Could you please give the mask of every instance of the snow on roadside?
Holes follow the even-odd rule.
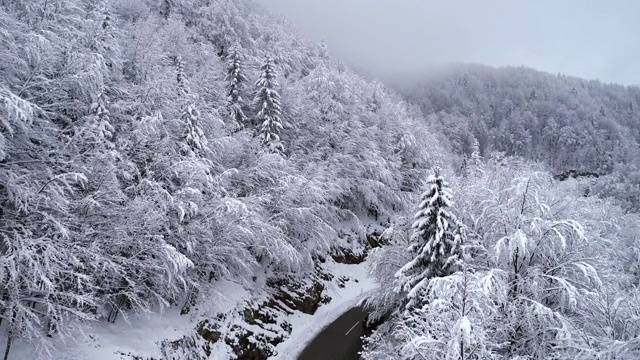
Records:
[[[356,306],[361,299],[377,285],[367,275],[367,261],[360,264],[354,265],[337,264],[328,262],[323,265],[330,274],[334,275],[334,279],[325,293],[331,297],[330,303],[320,306],[314,315],[305,314],[297,311],[286,319],[292,324],[292,331],[289,337],[283,342],[276,346],[277,355],[270,357],[269,360],[295,360],[309,343],[324,329],[348,310]],[[339,287],[334,283],[341,277],[348,278],[344,288]]]

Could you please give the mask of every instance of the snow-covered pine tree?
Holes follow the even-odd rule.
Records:
[[[227,75],[225,79],[228,83],[227,100],[226,98],[227,108],[231,117],[235,121],[237,129],[244,129],[247,118],[242,109],[243,100],[240,94],[244,82],[247,80],[243,72],[243,57],[241,52],[239,43],[236,43],[229,51],[227,58]]]
[[[118,37],[122,34],[120,29],[114,26],[114,18],[112,14],[112,2],[104,0],[99,0],[87,3],[87,9],[86,18],[93,20],[87,23],[87,35],[88,45],[92,52],[99,54],[101,63],[105,65],[108,70],[116,72],[122,71],[121,66],[121,48],[118,42]],[[105,80],[109,81],[107,77]]]
[[[191,151],[197,151],[202,150],[206,147],[208,142],[200,125],[199,122],[200,113],[195,105],[188,85],[188,81],[184,69],[184,63],[180,55],[174,58],[174,63],[176,67],[176,71],[177,89],[179,97],[182,99],[182,107],[181,120],[186,126],[184,138],[187,144]],[[189,149],[184,149],[188,153]]]
[[[178,96],[183,97],[187,96],[190,92],[188,85],[188,81],[184,69],[184,62],[181,56],[179,55],[173,57],[174,65],[176,69],[176,76],[177,88]]]
[[[261,123],[260,136],[262,144],[269,152],[280,153],[284,152],[284,148],[280,140],[279,132],[283,129],[280,117],[281,110],[280,103],[280,95],[275,89],[278,84],[275,79],[276,77],[274,60],[269,56],[261,67],[262,74],[255,84],[257,91],[254,101],[254,103],[258,111],[256,118],[257,122]]]
[[[322,39],[320,43],[318,45],[318,56],[322,59],[326,61],[329,57],[329,52],[324,39]]]
[[[97,96],[95,102],[91,104],[91,112],[93,116],[90,118],[89,129],[95,141],[105,145],[108,148],[113,148],[112,140],[115,130],[110,121],[110,113],[108,109],[108,99],[103,89]]]
[[[478,141],[474,137],[471,147],[471,154],[463,153],[463,160],[460,168],[460,172],[463,179],[467,180],[470,178],[474,178],[478,176],[483,172],[482,167],[483,159],[480,153],[480,146]]]
[[[184,107],[181,118],[186,125],[185,139],[187,144],[193,151],[202,150],[207,146],[208,142],[201,127],[200,128],[199,121],[200,113],[193,103],[189,102]]]
[[[470,157],[468,161],[474,171],[479,170],[482,162],[482,157],[480,153],[480,145],[477,139],[474,139],[473,143],[472,144],[472,152]]]
[[[462,224],[457,220],[456,216],[449,211],[452,205],[451,194],[447,184],[437,167],[434,175],[429,176],[427,181],[429,188],[423,193],[419,211],[415,216],[416,221],[412,225],[414,232],[411,238],[410,252],[414,253],[415,257],[401,268],[395,275],[397,279],[396,292],[407,292],[407,302],[404,308],[411,309],[420,304],[421,292],[426,288],[431,278],[447,276],[456,271],[461,256],[462,234]]]
[[[466,180],[469,176],[469,167],[468,162],[469,162],[467,154],[463,154],[463,159],[460,168],[460,174],[462,178]]]

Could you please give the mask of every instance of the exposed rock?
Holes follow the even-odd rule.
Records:
[[[237,360],[266,360],[275,353],[275,347],[286,339],[292,331],[292,325],[284,319],[295,311],[313,315],[321,305],[329,303],[331,299],[325,292],[325,284],[332,281],[343,289],[351,278],[342,276],[337,279],[320,265],[327,259],[317,259],[311,279],[303,281],[292,276],[268,279],[266,284],[272,291],[268,297],[258,302],[248,302],[235,316],[228,314],[218,314],[216,318],[201,321],[196,328],[196,334],[173,341],[165,341],[161,343],[162,352],[166,360],[207,360],[212,354],[213,345],[222,341],[230,347]],[[354,254],[343,250],[341,256],[333,256],[340,258],[342,263],[354,264],[362,262],[367,254]],[[242,320],[238,322],[229,321],[238,317]],[[155,359],[143,359],[133,358],[137,360],[157,360]]]
[[[331,255],[335,262],[343,264],[361,264],[366,258],[370,249],[380,247],[384,244],[384,240],[379,232],[375,231],[366,235],[366,242],[362,244],[362,248],[358,251],[356,251],[342,247],[334,249]]]
[[[369,233],[366,237],[369,248],[377,248],[387,244],[383,238],[382,238],[381,234],[377,232]]]
[[[364,252],[360,254],[355,254],[349,250],[341,249],[331,254],[335,262],[343,264],[357,264],[362,263],[368,255]]]
[[[584,171],[572,170],[568,170],[564,172],[553,176],[555,180],[562,181],[564,181],[570,178],[574,178],[576,179],[584,177],[589,178],[597,178],[601,175],[600,174],[593,172]]]
[[[244,309],[238,314],[242,319],[241,323],[232,325],[226,332],[219,327],[227,317],[223,314],[219,314],[217,319],[212,321],[206,320],[199,323],[196,330],[201,340],[206,343],[208,347],[201,347],[201,352],[209,357],[212,344],[223,340],[232,350],[237,360],[264,360],[274,354],[275,346],[282,342],[292,331],[292,325],[286,321],[281,320],[295,311],[312,314],[323,304],[327,303],[331,300],[324,292],[324,282],[331,281],[334,277],[330,274],[325,272],[317,265],[310,281],[303,281],[290,277],[267,280],[267,286],[273,290],[272,295],[266,300],[256,303],[247,303]],[[183,345],[194,348],[194,344],[188,343],[189,339],[181,339]],[[174,342],[164,345],[168,347],[179,342]],[[260,328],[260,331],[255,331],[256,327]],[[248,325],[243,327],[242,323]]]
[[[161,350],[163,354],[163,359],[168,360],[181,360],[185,359],[194,360],[206,360],[211,353],[211,342],[204,341],[197,336],[199,335],[187,335],[180,339],[173,341],[163,341],[161,344]]]
[[[231,334],[235,334],[234,338],[230,337],[225,338],[225,341],[233,350],[237,360],[265,360],[269,357],[274,354],[272,349],[285,339],[281,336],[274,338],[269,338],[263,334],[256,334],[249,330],[244,329],[237,325],[234,325],[231,330]]]
[[[314,279],[310,284],[303,284],[294,280],[292,277],[281,279],[268,281],[269,286],[277,291],[274,295],[274,299],[284,305],[291,310],[297,310],[307,314],[314,314],[321,302],[324,285],[318,279]],[[273,305],[278,307],[278,304]],[[287,309],[282,309],[286,311]]]
[[[220,325],[214,324],[210,324],[208,320],[204,320],[198,324],[196,330],[199,335],[205,340],[211,343],[214,343],[218,341],[222,335],[220,331],[218,331]]]
[[[159,360],[153,358],[143,357],[131,354],[132,353],[116,352],[117,355],[125,356],[132,360]]]
[[[337,284],[339,288],[343,288],[347,285],[345,285],[350,279],[348,277],[342,276],[337,279]]]

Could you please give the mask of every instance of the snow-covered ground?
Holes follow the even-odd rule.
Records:
[[[242,302],[255,296],[245,289],[242,285],[231,282],[221,282],[216,284],[216,291],[210,294],[211,301],[188,315],[181,317],[179,307],[169,309],[161,313],[129,315],[126,322],[121,318],[114,324],[103,322],[80,324],[72,337],[77,340],[64,343],[54,342],[50,356],[38,355],[38,348],[21,341],[16,341],[12,346],[9,359],[14,360],[49,358],[60,360],[130,360],[132,355],[144,358],[164,359],[160,345],[163,340],[173,341],[188,336],[195,335],[195,327],[199,320],[215,318],[216,314],[231,314]],[[323,267],[334,276],[333,281],[324,283],[328,287],[325,293],[331,297],[331,301],[318,309],[314,315],[310,315],[298,312],[284,319],[292,325],[292,332],[290,337],[276,347],[277,355],[270,359],[277,360],[296,359],[298,355],[315,336],[343,313],[355,306],[362,297],[376,285],[366,276],[366,264],[348,265],[326,262]],[[230,360],[230,348],[221,340],[213,345],[210,360]],[[231,317],[225,320],[229,324],[221,324],[222,329],[228,328],[239,320]],[[348,279],[342,288],[337,285],[339,278]],[[0,344],[0,352],[4,352],[4,344]],[[188,355],[179,358],[191,359]],[[197,334],[194,338],[202,340]]]
[[[357,305],[364,295],[375,287],[375,283],[367,275],[366,268],[367,262],[355,265],[331,264],[326,267],[336,278],[342,277],[349,278],[343,289],[334,284],[326,293],[333,299],[327,304],[322,306],[312,315],[297,312],[287,318],[292,325],[293,329],[290,337],[276,347],[277,355],[270,358],[270,360],[295,360],[309,343],[325,328],[347,311]]]
[[[248,297],[248,293],[241,285],[226,281],[222,281],[216,284],[216,291],[212,291],[206,308],[202,307],[188,315],[180,315],[180,307],[174,307],[159,313],[127,315],[126,321],[121,316],[114,324],[105,322],[84,323],[77,326],[72,337],[76,341],[68,340],[64,343],[54,343],[49,355],[40,353],[40,349],[21,341],[15,341],[11,349],[9,360],[20,360],[49,358],[59,360],[131,360],[133,355],[143,358],[163,359],[160,345],[163,340],[174,341],[190,335],[194,335],[197,322],[208,315],[232,312],[237,303]],[[224,360],[229,358],[229,350],[226,345],[222,344],[214,348],[215,352],[209,359],[216,360]],[[0,349],[4,353],[4,343]]]
[[[83,324],[75,331],[74,337],[77,341],[68,340],[64,343],[54,344],[49,358],[64,360],[83,360],[87,359],[100,360],[114,360],[131,359],[124,354],[132,354],[147,357],[161,358],[159,343],[165,339],[177,339],[192,331],[194,326],[189,317],[179,315],[180,309],[175,308],[167,311],[160,315],[156,314],[142,315],[130,315],[127,323],[120,318],[115,324],[104,322],[99,322]],[[12,346],[9,358],[18,360],[46,358],[46,354],[39,354],[39,349],[20,341],[16,341]]]

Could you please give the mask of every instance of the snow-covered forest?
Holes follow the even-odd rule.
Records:
[[[471,156],[475,140],[482,155],[496,152],[546,164],[546,169],[557,175],[573,171],[592,177],[595,183],[591,190],[600,196],[616,198],[625,210],[640,212],[640,113],[640,88],[601,83],[596,80],[587,80],[561,75],[552,75],[525,68],[506,67],[497,69],[479,65],[452,65],[441,68],[436,74],[413,83],[400,85],[400,92],[410,101],[420,107],[442,141],[450,152]]]
[[[164,359],[263,359],[276,354],[275,346],[291,335],[291,302],[292,284],[309,284],[319,295],[327,292],[316,282],[332,278],[330,262],[369,262],[370,275],[379,286],[365,299],[373,321],[383,322],[364,343],[363,359],[636,359],[640,357],[640,164],[640,89],[541,73],[529,69],[456,66],[399,90],[402,97],[379,82],[366,79],[333,58],[324,43],[313,43],[287,22],[269,15],[249,0],[0,0],[0,339],[3,359],[20,359],[21,349],[34,348],[39,359],[60,358],[60,347],[71,347],[82,338],[95,338],[87,326],[124,325],[136,314],[160,317],[174,309],[184,317],[193,316],[221,292],[231,302],[230,283],[251,293],[243,304],[229,311],[244,319],[244,325],[229,325],[230,314],[192,322],[194,337],[159,344]],[[125,359],[153,359],[142,354],[123,353]],[[222,347],[233,349],[224,355],[215,352]],[[257,327],[272,335],[259,337]]]
[[[451,173],[432,171],[421,199],[414,202],[417,213],[396,218],[397,224],[382,234],[387,246],[373,250],[370,272],[381,286],[366,301],[373,310],[371,322],[383,322],[365,342],[364,359],[636,359],[640,357],[639,289],[640,179],[638,170],[640,154],[640,89],[547,74],[524,68],[493,68],[477,65],[451,65],[420,81],[398,85],[399,90],[424,113],[426,125],[441,142]]]

